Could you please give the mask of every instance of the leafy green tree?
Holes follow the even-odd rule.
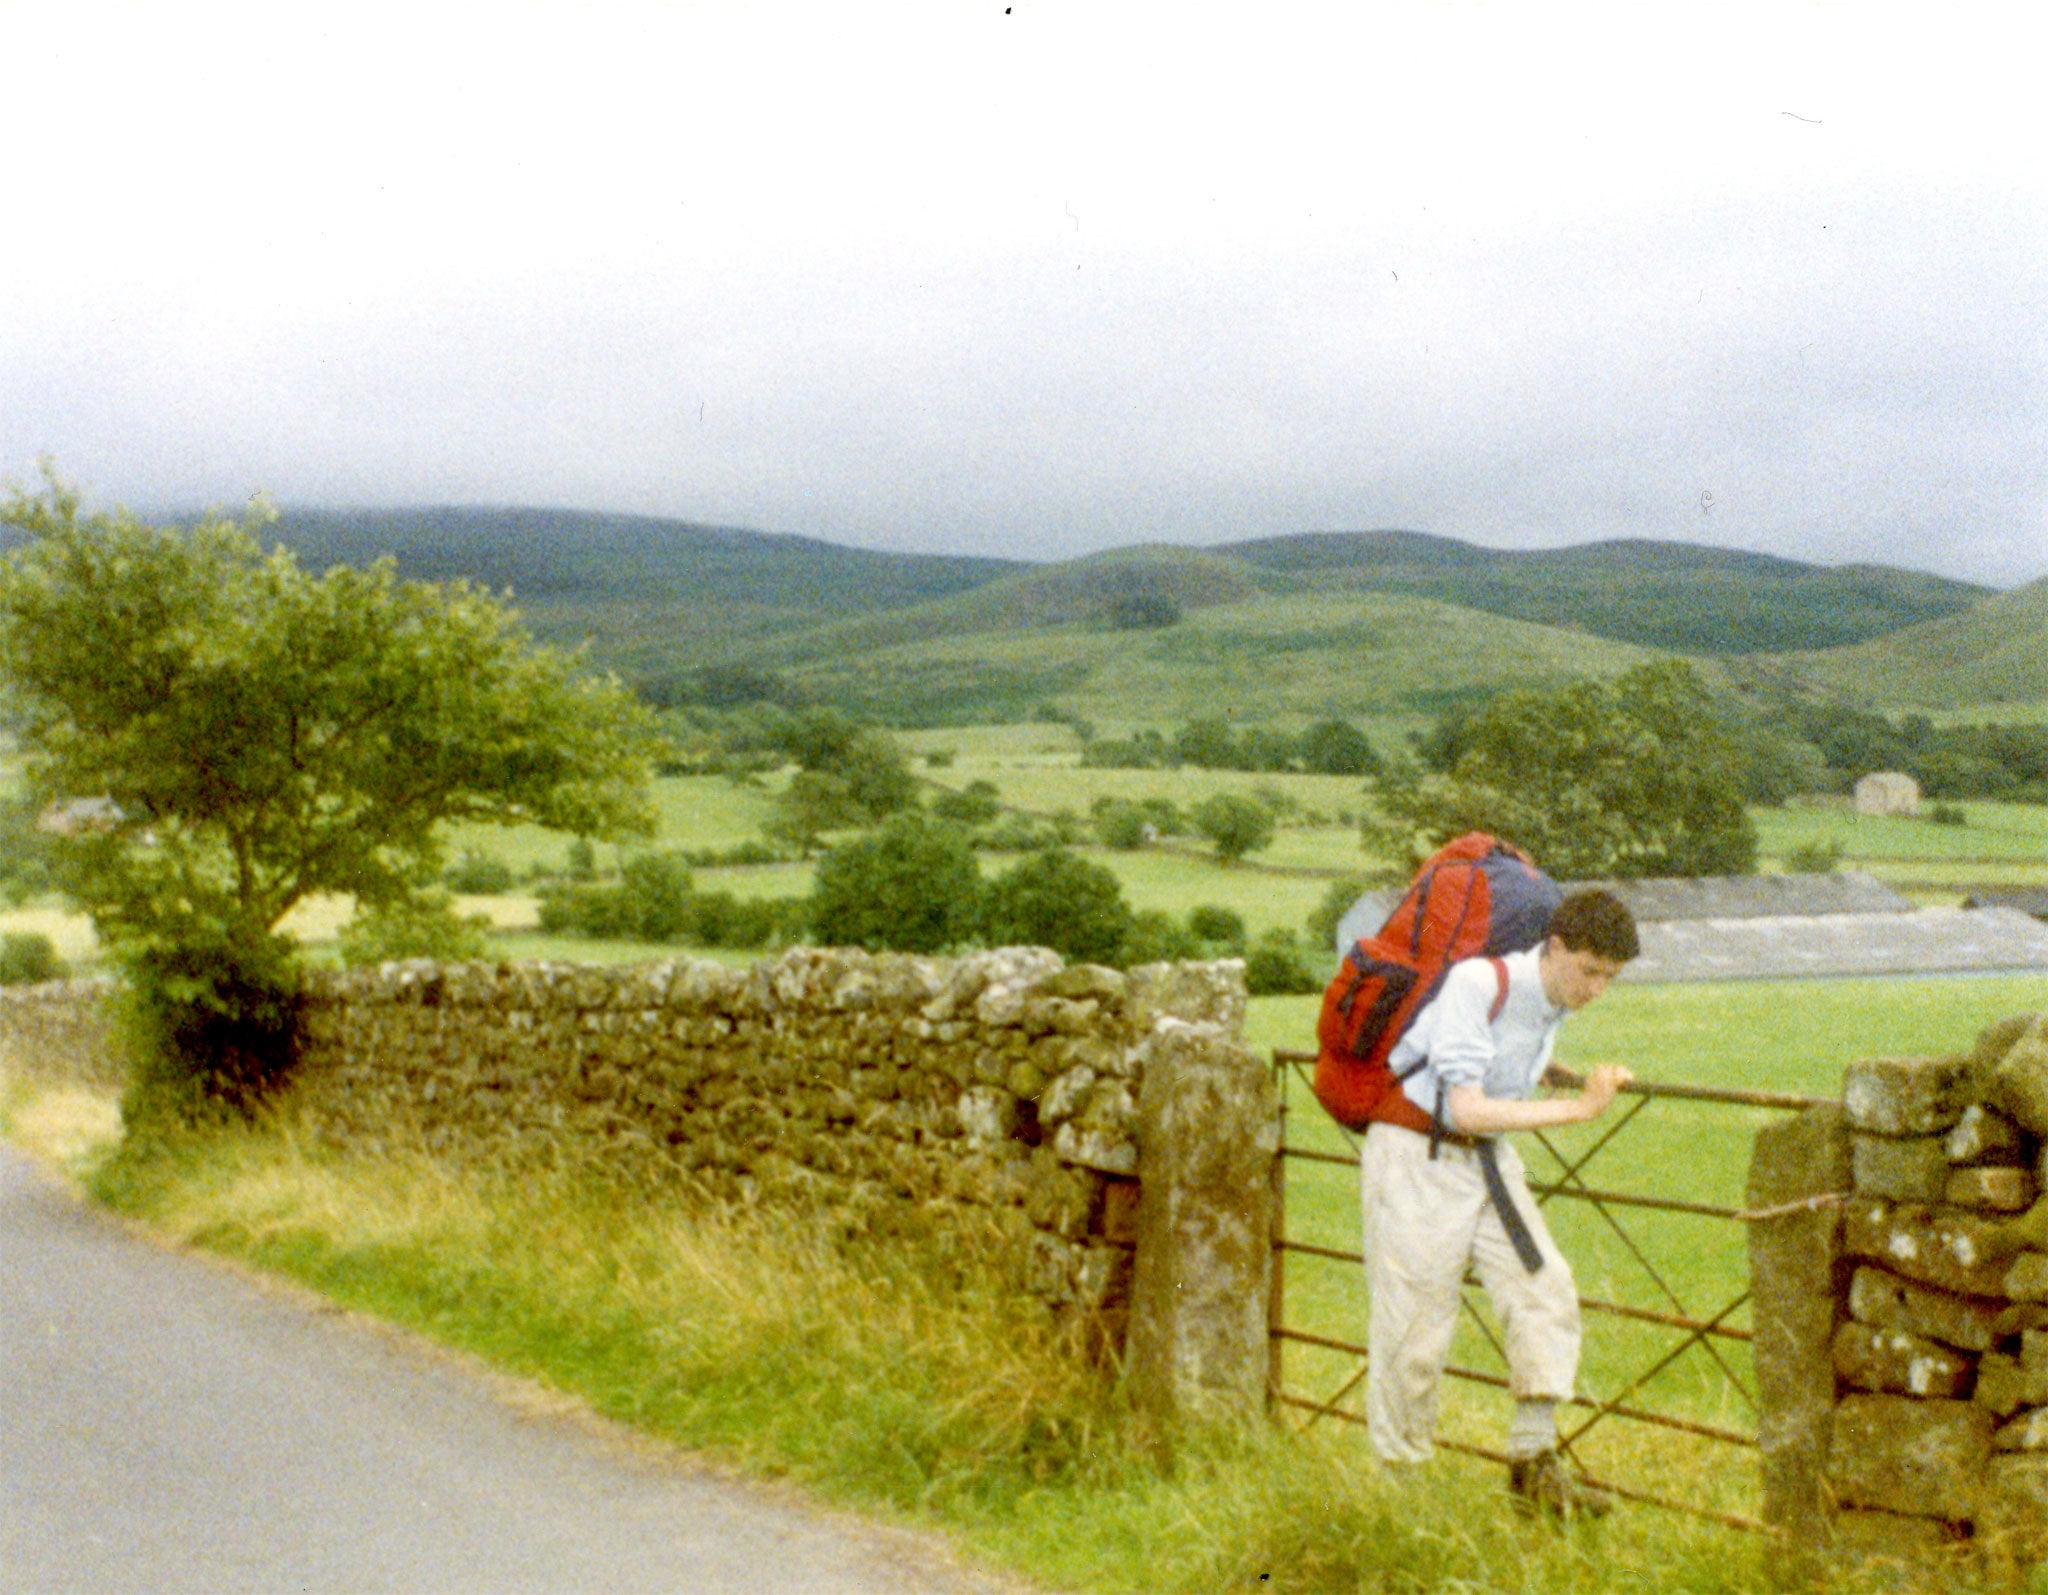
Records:
[[[372,965],[396,959],[426,958],[442,961],[480,960],[488,953],[489,921],[482,915],[457,916],[446,893],[426,892],[409,899],[357,914],[341,931],[337,944],[344,964],[352,966]]]
[[[1376,782],[1376,793],[1392,834],[1378,839],[1417,855],[1466,830],[1487,830],[1523,847],[1552,874],[1568,879],[1749,873],[1756,867],[1756,835],[1743,803],[1743,762],[1697,673],[1680,661],[1639,666],[1610,683],[1587,681],[1505,693],[1461,721],[1456,762],[1446,771]]]
[[[1001,811],[1000,792],[993,783],[985,779],[975,779],[962,790],[943,792],[932,800],[931,809],[934,816],[948,822],[971,828],[987,824],[995,819]]]
[[[1268,808],[1252,799],[1233,793],[1218,793],[1206,799],[1192,810],[1192,819],[1197,831],[1213,843],[1218,861],[1227,865],[1236,863],[1249,853],[1262,849],[1271,843],[1275,829],[1274,816]]]
[[[617,684],[585,675],[571,655],[533,646],[495,599],[470,585],[402,582],[390,562],[310,576],[286,550],[263,553],[256,514],[240,525],[216,518],[188,530],[146,525],[125,513],[82,514],[78,494],[51,476],[42,494],[10,493],[0,517],[28,537],[0,566],[0,673],[30,795],[39,804],[102,799],[102,816],[51,850],[52,873],[155,994],[143,1003],[143,1028],[204,1077],[207,1026],[219,1019],[221,1094],[240,1099],[266,1071],[260,1048],[287,1034],[295,952],[277,925],[308,894],[348,893],[373,909],[408,901],[437,875],[449,822],[538,823],[586,835],[646,827],[645,712]]]
[[[1048,947],[1070,960],[1104,964],[1117,963],[1132,925],[1132,914],[1113,872],[1059,848],[1049,848],[1019,862],[990,882],[984,895],[983,934],[992,945],[1027,945]]]
[[[877,831],[831,848],[819,860],[811,901],[813,933],[824,943],[933,953],[971,938],[980,921],[982,883],[967,835],[959,830],[913,810],[894,815]]]
[[[1124,800],[1104,796],[1091,805],[1091,819],[1097,835],[1103,845],[1123,851],[1134,850],[1144,846],[1148,821],[1144,811],[1135,804]]]
[[[1311,773],[1352,776],[1370,776],[1380,772],[1380,760],[1370,741],[1349,722],[1339,719],[1326,719],[1311,726],[1300,738],[1300,757],[1304,769]]]

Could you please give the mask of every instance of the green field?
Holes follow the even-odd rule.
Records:
[[[1982,1026],[2013,1013],[2048,1010],[2048,976],[1716,985],[1621,985],[1569,1024],[1560,1043],[1559,1060],[1582,1069],[1596,1062],[1626,1062],[1644,1079],[1838,1097],[1843,1066],[1859,1056],[1936,1055],[1966,1049]],[[1747,1260],[1742,1226],[1725,1220],[1616,1207],[1607,1217],[1584,1201],[1551,1198],[1545,1214],[1575,1270],[1581,1295],[1694,1318],[1712,1317],[1746,1290]],[[1577,1158],[1638,1102],[1640,1113],[1582,1171],[1592,1187],[1740,1209],[1753,1135],[1779,1114],[1767,1109],[1626,1098],[1605,1120],[1545,1137],[1567,1157]],[[1743,1516],[1756,1512],[1754,1453],[1710,1440],[1609,1420],[1587,1438],[1583,1455],[1602,1474]],[[1631,1405],[1753,1434],[1756,1417],[1735,1381],[1755,1389],[1746,1343],[1715,1340],[1724,1368],[1696,1346],[1629,1395]],[[1356,1265],[1289,1253],[1285,1281],[1288,1326],[1354,1343],[1365,1339],[1363,1271]],[[1357,1174],[1353,1167],[1289,1160],[1286,1231],[1289,1238],[1355,1252],[1359,1245]],[[1681,1337],[1589,1310],[1580,1390],[1595,1398],[1614,1400]],[[1446,1385],[1443,1430],[1451,1438],[1497,1447],[1508,1398],[1491,1387],[1451,1379]],[[1314,1000],[1255,999],[1247,1034],[1261,1049],[1310,1047]],[[1284,1353],[1289,1388],[1326,1400],[1356,1372],[1354,1358],[1293,1344]],[[1289,1091],[1289,1145],[1349,1154],[1350,1145],[1297,1080]],[[1474,1291],[1475,1317],[1463,1325],[1452,1363],[1497,1373],[1503,1365],[1479,1326],[1493,1321]],[[1516,1137],[1533,1182],[1556,1178],[1558,1163],[1533,1136]],[[1750,1324],[1746,1305],[1722,1321],[1740,1329]],[[1629,1249],[1632,1243],[1664,1279],[1661,1287]],[[1341,1405],[1357,1409],[1355,1389]]]

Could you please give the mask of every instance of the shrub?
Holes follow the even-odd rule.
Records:
[[[1838,840],[1811,842],[1794,847],[1787,853],[1785,861],[1788,871],[1794,873],[1817,874],[1833,872],[1844,855],[1843,844]]]
[[[483,915],[456,916],[445,893],[430,893],[409,901],[361,911],[344,926],[337,940],[343,963],[353,967],[411,958],[430,958],[446,962],[482,959],[489,953],[489,922]]]
[[[961,790],[943,792],[932,800],[931,813],[940,820],[970,828],[978,827],[993,821],[1001,812],[1000,794],[994,784],[984,779],[976,779]]]
[[[0,936],[0,985],[36,984],[62,978],[68,973],[67,967],[57,954],[50,938],[41,932],[8,932]]]
[[[1947,826],[1962,827],[1969,823],[1967,812],[1959,804],[1937,802],[1930,809],[1928,818],[1934,824]]]
[[[1328,974],[1311,967],[1293,932],[1282,929],[1265,932],[1245,954],[1247,991],[1253,996],[1310,994],[1320,992],[1327,982]]]
[[[466,851],[443,873],[442,882],[450,891],[474,895],[498,895],[511,890],[515,881],[514,873],[508,865],[494,856],[470,848]]]
[[[991,827],[979,834],[981,844],[993,850],[1009,852],[1034,852],[1062,845],[1062,837],[1056,824],[1039,817],[1011,812],[1004,815]]]
[[[1195,938],[1218,949],[1217,955],[1235,957],[1243,954],[1246,942],[1246,928],[1240,915],[1231,910],[1213,905],[1202,905],[1190,910],[1187,919],[1188,929]]]
[[[634,935],[636,922],[627,893],[618,885],[589,882],[572,882],[543,888],[539,895],[538,916],[540,929],[545,933],[577,935],[593,939],[621,939]]]
[[[590,838],[576,837],[571,840],[567,847],[565,861],[565,874],[570,881],[589,881],[594,879],[596,874],[595,851]]]
[[[195,937],[176,946],[145,946],[128,950],[124,1027],[133,1069],[121,1104],[125,1124],[143,1136],[232,1114],[247,1114],[288,1076],[297,1059],[301,1035],[302,998],[289,944],[270,936],[253,942]]]
[[[1120,959],[1133,917],[1116,878],[1108,869],[1054,847],[1019,862],[990,882],[984,898],[982,929],[990,944],[1047,946],[1071,961],[1111,964]]]
[[[1122,952],[1122,965],[1127,968],[1150,963],[1196,959],[1202,956],[1200,944],[1184,925],[1162,910],[1146,909],[1133,914]]]
[[[911,810],[891,817],[878,831],[828,850],[820,860],[810,903],[812,928],[821,941],[831,944],[932,953],[968,939],[980,921],[981,879],[966,835],[956,828]]]

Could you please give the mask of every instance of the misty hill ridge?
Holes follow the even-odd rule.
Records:
[[[1101,623],[1115,596],[1151,592],[1189,609],[1236,601],[1255,592],[1370,591],[1413,594],[1470,609],[1644,646],[1690,653],[1787,652],[1837,648],[1966,611],[1990,590],[1887,566],[1824,567],[1757,552],[1629,539],[1541,550],[1495,550],[1453,538],[1396,529],[1291,534],[1214,546],[1140,545],[1056,563],[858,550],[818,539],[653,518],[555,510],[453,506],[397,510],[287,511],[275,533],[312,563],[359,562],[389,551],[408,573],[432,580],[460,574],[513,594],[538,632],[551,637],[589,634],[599,655],[627,668],[678,667],[752,655],[772,636],[794,657],[816,657],[822,650],[887,646],[970,630]]]

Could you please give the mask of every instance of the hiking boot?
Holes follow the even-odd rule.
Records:
[[[1570,1475],[1557,1451],[1553,1449],[1509,1463],[1509,1488],[1518,1509],[1530,1514],[1540,1509],[1562,1518],[1603,1516],[1611,1510],[1614,1499],[1610,1492]]]

